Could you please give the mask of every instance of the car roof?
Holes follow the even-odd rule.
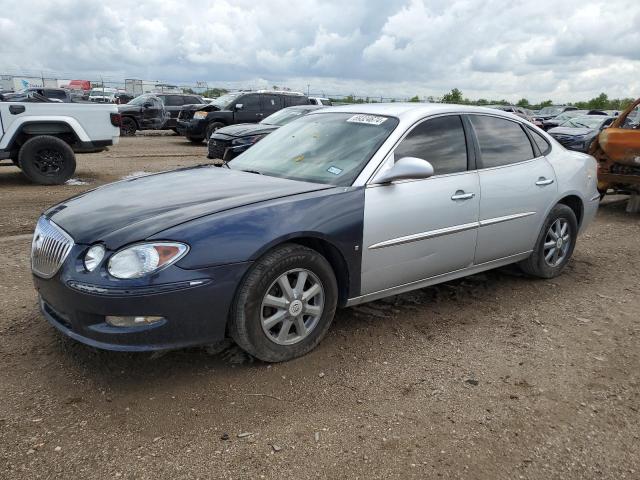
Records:
[[[445,113],[483,113],[494,116],[501,116],[505,118],[521,121],[522,119],[514,114],[497,109],[475,106],[452,104],[420,103],[373,103],[369,104],[356,104],[328,107],[323,108],[318,114],[333,112],[340,113],[338,112],[391,116],[407,121],[416,120],[431,115]]]

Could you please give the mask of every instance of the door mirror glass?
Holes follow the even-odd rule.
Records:
[[[411,179],[423,179],[428,178],[434,175],[434,169],[430,162],[420,158],[412,157],[403,157],[396,161],[392,168],[383,173],[377,178],[375,183],[382,184],[390,183],[395,181]]]
[[[243,104],[241,103],[237,103],[239,104],[235,104],[235,110],[241,110],[243,108]]]

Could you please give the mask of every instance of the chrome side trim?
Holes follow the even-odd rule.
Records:
[[[536,214],[536,212],[525,212],[521,213],[487,219],[478,222],[474,222],[428,231],[391,239],[380,242],[369,246],[368,249],[372,250],[405,244],[423,240],[442,236],[469,230],[480,227],[492,225],[513,220],[530,216]]]
[[[476,228],[478,227],[478,222],[473,222],[471,223],[463,224],[425,232],[410,235],[396,238],[380,242],[372,245],[367,248],[370,250],[394,246],[437,237],[460,232]]]
[[[488,219],[482,220],[479,222],[479,226],[486,226],[504,222],[516,219],[527,217],[536,214],[536,212],[524,212],[522,213],[514,214],[500,217],[496,217]]]
[[[348,299],[345,306],[349,307],[389,296],[402,293],[455,279],[513,263],[527,258],[532,253],[532,249],[528,251],[475,265],[461,269],[427,278],[409,283],[374,292],[361,296]]]

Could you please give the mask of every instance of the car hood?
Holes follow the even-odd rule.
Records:
[[[249,123],[247,124],[238,124],[229,126],[216,130],[213,136],[214,138],[218,135],[222,135],[230,137],[242,137],[269,133],[280,127],[278,126],[258,123],[254,124]]]
[[[130,179],[106,185],[67,200],[47,210],[45,215],[66,231],[79,244],[89,244],[99,241],[104,242],[108,248],[118,248],[124,244],[142,240],[158,232],[199,217],[250,204],[334,187],[328,185],[309,183],[205,165]]]
[[[585,128],[563,127],[556,127],[549,130],[548,133],[551,135],[557,134],[562,135],[581,136],[590,134],[596,132],[596,129]]]
[[[119,113],[132,112],[139,112],[141,111],[141,107],[137,105],[133,105],[126,104],[122,105],[118,105],[118,111]]]

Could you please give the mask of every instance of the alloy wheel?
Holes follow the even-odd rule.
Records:
[[[561,264],[567,256],[571,243],[571,238],[569,228],[569,222],[563,218],[558,218],[549,228],[545,237],[545,240],[543,248],[543,253],[546,264],[552,267],[555,267]]]
[[[322,283],[314,273],[306,269],[300,268],[287,271],[276,279],[267,290],[263,298],[260,310],[262,328],[267,337],[276,344],[283,345],[290,345],[295,344],[308,337],[318,324],[323,312],[325,295]]]

